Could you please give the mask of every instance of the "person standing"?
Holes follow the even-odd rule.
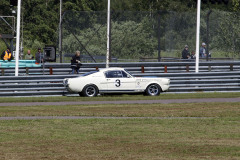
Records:
[[[25,60],[33,60],[34,58],[34,56],[32,55],[30,50],[28,50],[26,55],[25,56]]]
[[[8,49],[2,53],[1,58],[2,60],[7,61],[11,61],[13,58],[13,56],[10,50],[10,48],[6,48]]]
[[[43,61],[43,53],[41,53],[41,48],[38,48],[38,51],[35,55],[36,64],[42,63]]]
[[[199,53],[201,58],[205,58],[206,56],[206,45],[203,41],[201,48],[200,46],[200,52]]]
[[[191,59],[195,59],[196,58],[195,53],[193,50],[191,53]]]
[[[74,74],[76,72],[78,75],[79,73],[80,66],[83,64],[81,64],[80,51],[76,51],[74,56],[72,57],[71,62],[72,74]]]
[[[189,59],[190,58],[190,54],[188,49],[189,49],[188,45],[185,45],[185,47],[183,51],[182,52],[182,59]]]

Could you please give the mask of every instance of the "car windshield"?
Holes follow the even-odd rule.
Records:
[[[79,76],[80,77],[82,77],[87,76],[98,72],[100,71],[93,71],[86,73]]]
[[[133,77],[134,77],[130,72],[125,69],[123,70],[126,72]]]

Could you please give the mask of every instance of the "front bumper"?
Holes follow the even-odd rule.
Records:
[[[163,92],[168,91],[170,87],[170,85],[162,85],[161,87]]]

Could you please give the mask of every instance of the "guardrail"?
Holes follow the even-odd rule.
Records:
[[[174,73],[195,72],[195,62],[190,61],[188,62],[142,62],[120,63],[110,63],[110,67],[123,67],[135,73]],[[43,74],[48,75],[63,75],[70,74],[71,72],[71,67],[70,63],[46,63],[45,65],[38,68],[20,68],[19,71],[19,75],[39,75]],[[199,67],[199,71],[202,72],[220,72],[239,71],[240,69],[240,61],[220,61],[218,62],[200,62]],[[83,73],[98,69],[99,68],[105,68],[105,63],[83,63],[80,70],[80,73]],[[14,75],[15,69],[16,68],[2,68],[1,73],[2,76],[9,76]]]
[[[192,72],[184,73],[154,73],[148,72],[150,73],[134,72],[130,71],[133,75],[138,76],[153,76],[170,78],[171,80],[170,88],[169,93],[190,92],[213,92],[218,91],[216,92],[223,91],[240,92],[240,72],[210,72],[190,73]],[[55,75],[21,76],[17,77],[13,76],[0,76],[0,97],[11,96],[43,96],[56,95],[60,96],[64,95],[69,94],[65,89],[62,82],[64,78],[72,78],[78,75],[71,75]]]
[[[13,74],[15,71],[15,60],[10,61],[6,61],[0,60],[0,68],[1,74],[2,76],[7,75]],[[32,68],[39,68],[42,66],[38,64],[35,64],[35,60],[19,60],[19,65],[20,73],[28,75],[29,73],[29,69]],[[5,73],[6,71],[6,74]]]

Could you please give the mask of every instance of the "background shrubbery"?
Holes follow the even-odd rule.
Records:
[[[158,46],[158,11],[160,11],[160,47],[163,55],[171,56],[175,57],[180,55],[182,49],[185,44],[189,45],[191,50],[195,50],[196,14],[196,1],[188,0],[153,0],[149,1],[143,0],[111,0],[112,18],[112,55],[119,58],[123,58],[156,57]],[[77,49],[82,51],[86,55],[86,51],[82,48],[71,33],[75,34],[90,53],[94,55],[105,55],[106,49],[106,14],[107,0],[64,0],[63,5],[64,20],[63,23],[63,45],[64,53],[72,53]],[[206,41],[206,16],[209,9],[214,10],[210,16],[210,48],[213,55],[223,57],[235,57],[239,55],[240,49],[240,34],[239,28],[240,22],[239,13],[240,9],[239,0],[231,0],[228,5],[220,4],[202,4],[201,27],[201,42]],[[25,50],[30,49],[34,50],[38,47],[43,47],[46,45],[54,45],[58,46],[59,6],[59,0],[22,0],[23,36],[23,45]],[[9,3],[9,0],[0,0],[0,15],[8,16],[12,15]],[[11,33],[11,31],[5,23],[0,23],[0,33]],[[7,47],[0,41],[0,51],[2,51]]]

